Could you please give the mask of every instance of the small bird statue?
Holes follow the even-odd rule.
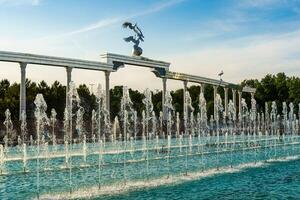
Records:
[[[135,33],[135,35],[124,38],[124,41],[128,42],[132,42],[134,43],[133,50],[133,55],[138,56],[140,56],[143,52],[142,48],[140,47],[139,46],[140,42],[144,42],[144,36],[142,32],[139,27],[135,23],[134,25],[130,22],[124,22],[122,26],[124,27],[122,28],[128,28],[134,31]]]
[[[222,76],[224,73],[222,69],[221,71],[218,75],[220,78],[220,84],[221,84],[223,80],[222,81]]]

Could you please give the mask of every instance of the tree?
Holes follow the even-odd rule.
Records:
[[[299,110],[298,105],[300,102],[300,77],[288,77],[283,73],[279,73],[276,75],[269,74],[260,80],[256,79],[249,79],[242,81],[241,86],[248,86],[256,88],[255,98],[258,106],[258,111],[263,112],[265,102],[277,101],[276,102],[280,113],[283,101],[288,103],[293,102],[295,106],[295,114]],[[47,114],[50,115],[51,108],[55,109],[57,113],[57,118],[60,124],[62,124],[66,100],[66,87],[57,81],[56,81],[50,86],[44,81],[36,83],[26,79],[27,111],[27,116],[29,131],[34,135],[34,112],[35,106],[33,102],[38,93],[42,93],[48,105]],[[17,83],[11,83],[6,79],[0,81],[0,119],[2,122],[6,119],[4,113],[7,108],[10,109],[13,122],[19,127],[19,97],[20,85]],[[97,108],[95,95],[91,93],[87,85],[83,84],[76,89],[81,99],[81,106],[85,108],[84,121],[90,123],[92,110]],[[110,100],[111,120],[120,113],[120,104],[123,93],[123,86],[116,86],[110,90]],[[137,112],[140,118],[144,106],[142,102],[144,96],[143,92],[136,90],[129,89],[129,93],[133,103],[133,107]],[[180,89],[170,92],[173,99],[173,106],[176,112],[179,112],[182,118],[183,112],[183,89]],[[210,85],[205,85],[204,95],[207,102],[207,114],[209,118],[213,113],[214,106],[213,91],[213,87]],[[188,87],[192,100],[192,104],[195,109],[195,116],[199,109],[199,101],[200,87],[196,85]],[[157,116],[162,109],[162,91],[154,91],[152,95],[153,108]],[[242,98],[245,98],[248,105],[250,105],[251,98],[250,94],[244,93]],[[218,91],[224,102],[224,91],[222,87],[218,87]],[[229,99],[233,98],[232,97],[231,91],[229,89]]]

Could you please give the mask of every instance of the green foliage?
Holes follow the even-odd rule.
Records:
[[[245,80],[240,84],[243,86],[247,85],[256,88],[255,98],[259,106],[259,111],[264,111],[264,102],[268,102],[269,106],[272,101],[276,101],[278,107],[278,111],[281,112],[282,108],[282,102],[286,102],[288,103],[293,102],[296,108],[300,102],[300,78],[292,76],[293,77],[288,77],[283,73],[278,73],[277,75],[273,75],[269,74],[264,77],[260,81],[256,79]],[[250,95],[245,94],[244,96],[249,103],[250,101]]]
[[[255,96],[260,111],[264,111],[264,102],[276,101],[280,112],[281,110],[282,102],[285,101],[294,103],[297,111],[298,104],[300,103],[300,77],[288,77],[283,73],[279,73],[276,75],[271,75],[269,74],[260,80],[254,79],[245,80],[240,84],[243,86],[250,86],[257,89]],[[50,85],[43,81],[38,84],[27,79],[26,82],[27,108],[27,117],[30,121],[34,119],[33,113],[34,109],[34,100],[37,93],[42,93],[47,103],[48,107],[47,114],[50,115],[51,108],[54,108],[57,112],[57,119],[62,120],[65,105],[66,87],[57,81]],[[7,108],[11,110],[13,120],[18,120],[19,112],[19,95],[20,85],[16,83],[11,84],[8,80],[5,79],[0,82],[0,120],[4,121],[4,113]],[[84,84],[79,86],[77,90],[81,98],[81,103],[85,110],[84,119],[88,121],[91,117],[92,110],[97,108],[95,95],[91,93],[87,85]],[[116,86],[110,90],[110,98],[111,120],[120,113],[120,101],[122,96],[123,86]],[[143,93],[136,90],[129,89],[129,93],[132,100],[134,109],[136,110],[139,117],[144,107],[142,101],[144,97]],[[182,118],[183,104],[183,89],[179,89],[171,92],[173,99],[173,105],[176,112],[179,112]],[[208,117],[213,114],[213,87],[209,85],[205,85],[205,97],[207,101],[207,105]],[[199,110],[199,99],[200,87],[196,85],[188,87],[192,99],[192,103],[197,113]],[[162,108],[162,91],[156,91],[152,93],[152,99],[155,111],[158,116]],[[243,97],[250,106],[250,95],[244,92]],[[218,91],[224,100],[224,90],[219,86]],[[229,90],[229,98],[232,98],[231,90]]]
[[[141,115],[143,108],[144,110],[144,106],[142,102],[142,101],[144,98],[144,94],[139,92],[140,91],[129,89],[129,94],[131,99],[133,103],[133,107],[137,112],[139,117]]]
[[[113,118],[118,115],[120,111],[120,104],[122,96],[123,87],[121,86],[115,86],[114,89],[110,90],[110,105],[111,115],[111,119],[115,119]]]

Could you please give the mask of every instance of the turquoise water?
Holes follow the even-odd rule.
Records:
[[[176,185],[163,186],[155,188],[139,190],[139,191],[128,192],[120,195],[110,196],[108,195],[96,198],[98,200],[120,200],[137,199],[135,200],[143,199],[180,200],[185,199],[189,200],[196,199],[194,200],[205,199],[209,200],[232,199],[240,200],[251,199],[268,199],[272,200],[279,199],[277,200],[288,199],[300,199],[300,160],[292,160],[294,161],[282,162],[274,162],[262,167],[252,168],[245,169],[239,172],[222,174],[198,180],[191,181]]]
[[[86,159],[85,162],[82,144],[73,146],[71,150],[74,154],[69,161],[73,168],[65,168],[65,150],[63,146],[58,146],[58,150],[53,151],[51,146],[46,152],[45,147],[41,147],[40,161],[38,169],[35,154],[35,147],[28,147],[26,168],[24,173],[23,169],[22,152],[16,148],[11,148],[6,154],[7,160],[3,169],[5,173],[0,176],[0,199],[33,199],[38,195],[43,198],[59,197],[76,198],[76,191],[81,190],[89,194],[89,189],[97,187],[111,187],[112,191],[121,189],[125,185],[129,185],[138,181],[143,182],[143,187],[133,189],[129,191],[125,190],[113,195],[109,191],[91,197],[97,199],[219,199],[287,199],[300,199],[299,190],[300,160],[278,162],[282,158],[299,155],[299,138],[272,139],[262,140],[254,140],[250,138],[244,142],[239,143],[239,138],[235,138],[235,143],[225,143],[221,137],[219,145],[214,142],[210,143],[204,142],[199,144],[195,138],[192,145],[187,137],[179,147],[178,142],[172,138],[169,154],[165,150],[166,145],[165,141],[159,141],[158,152],[156,148],[156,141],[150,141],[147,145],[148,151],[138,149],[144,146],[141,140],[132,146],[121,142],[114,144],[106,144],[105,149],[101,150],[100,158],[97,144],[87,144]],[[212,176],[199,179],[164,184],[164,180],[170,180],[166,177],[191,176],[196,173],[208,171],[212,169],[220,169],[220,173]],[[222,168],[231,168],[239,170],[233,173],[223,173]],[[157,187],[148,187],[150,182],[158,180],[162,183]],[[239,169],[240,164],[252,163],[252,167]],[[37,183],[37,168],[39,172],[39,187]],[[90,196],[78,195],[82,198]],[[51,157],[46,159],[47,155]],[[20,159],[12,160],[19,157]]]

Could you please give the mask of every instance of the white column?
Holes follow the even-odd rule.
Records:
[[[213,95],[214,99],[213,103],[214,101],[214,119],[216,120],[217,113],[216,102],[217,90],[218,86],[214,85],[213,87],[214,97]]]
[[[249,93],[251,94],[251,99],[254,99],[254,93],[253,92]]]
[[[239,116],[241,116],[242,112],[242,102],[241,104],[242,100],[242,91],[238,91],[239,100],[238,98],[239,104]]]
[[[236,90],[234,89],[232,89],[232,99],[234,106],[237,112],[236,105]],[[236,114],[236,113],[235,112],[235,114]]]
[[[106,108],[110,114],[110,73],[109,71],[105,71],[105,80],[106,96]]]
[[[225,106],[225,117],[229,116],[228,115],[228,88],[226,87],[224,87],[224,91],[225,95],[224,94],[225,100],[224,99]]]
[[[166,78],[162,78],[163,85],[162,92],[162,110],[163,116],[167,116],[164,114],[166,114],[165,111],[165,107],[164,104],[165,106],[165,101],[166,89],[167,85],[166,87],[167,81],[167,79]]]
[[[67,107],[69,102],[68,101],[68,95],[67,97],[69,89],[69,85],[72,80],[71,74],[72,72],[72,67],[66,67],[67,77],[66,92],[66,107]]]
[[[201,89],[200,87],[200,92],[204,94],[205,84],[203,83],[200,85]]]
[[[21,119],[21,116],[22,112],[26,112],[26,69],[27,63],[20,63],[21,72],[21,76],[20,91],[20,102],[19,115],[19,119]]]
[[[234,89],[232,89],[232,98],[234,106],[236,106],[236,90]]]
[[[184,88],[183,89],[183,116],[186,116],[187,108],[186,102],[186,98],[187,84],[188,82],[187,81],[183,81]]]

